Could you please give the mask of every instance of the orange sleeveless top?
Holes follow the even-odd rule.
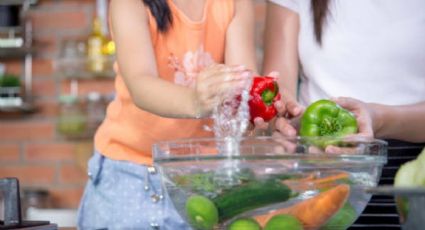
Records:
[[[157,26],[154,18],[149,11],[149,23],[159,76],[165,80],[190,87],[194,84],[197,73],[205,67],[213,63],[224,63],[224,56],[226,31],[234,16],[234,0],[206,0],[203,19],[197,23],[190,19],[181,11],[177,7],[172,0],[168,0],[174,22],[166,33],[161,33],[157,30]],[[122,78],[119,71],[119,66],[115,65],[117,73],[115,81],[116,97],[108,106],[106,118],[97,131],[95,137],[95,148],[105,156],[115,160],[123,160],[143,164],[152,164],[152,144],[158,141],[169,140],[192,137],[209,136],[213,134],[203,131],[203,126],[208,120],[184,119],[174,119],[164,118],[142,110],[136,107]]]

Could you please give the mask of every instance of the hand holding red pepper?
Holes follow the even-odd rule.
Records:
[[[279,100],[281,96],[279,92],[279,88],[275,78],[267,76],[254,76],[250,94],[251,98],[248,102],[250,110],[250,118],[252,123],[256,117],[261,117],[265,121],[269,121],[277,115],[277,110],[274,105],[275,102]]]

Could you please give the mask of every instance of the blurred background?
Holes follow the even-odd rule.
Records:
[[[86,172],[86,164],[93,151],[92,142],[94,132],[104,117],[106,105],[114,96],[114,73],[112,67],[115,51],[114,43],[110,39],[107,23],[107,0],[0,0],[0,178],[9,177],[16,177],[20,180],[23,214],[29,219],[46,219],[64,226],[74,226],[75,216],[87,177]],[[263,0],[255,0],[256,26],[256,37],[259,64],[261,60],[261,45],[265,14],[265,5]],[[0,203],[0,220],[3,211]]]

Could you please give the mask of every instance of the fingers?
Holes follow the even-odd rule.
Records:
[[[365,151],[364,150],[362,146],[352,147],[341,147],[330,145],[325,148],[325,152],[331,154],[336,154],[340,155],[342,154],[347,155],[360,154]]]
[[[270,72],[270,73],[265,76],[267,76],[275,78],[278,78],[279,76],[279,72],[275,71],[274,71]]]
[[[274,132],[272,135],[272,139],[281,145],[276,146],[274,151],[277,153],[286,154],[295,153],[296,151],[297,144],[286,137],[279,132]]]
[[[226,97],[234,96],[238,93],[240,94],[242,90],[249,87],[251,76],[252,75],[249,71],[243,70],[241,73],[242,67],[238,67],[232,68],[229,67],[216,65],[216,66],[209,67],[206,71],[203,71],[201,75],[197,80],[196,90],[197,90],[201,100],[209,100],[215,98],[219,101]]]
[[[297,132],[294,126],[290,124],[288,120],[284,118],[281,117],[276,119],[276,123],[275,126],[277,130],[285,136],[288,136],[293,137],[297,135]]]
[[[348,140],[359,140],[364,139],[366,140],[374,138],[373,132],[372,130],[368,131],[369,130],[363,130],[362,132],[361,128],[358,129],[360,129],[359,133],[348,135],[344,137]]]
[[[215,90],[219,92],[217,93],[222,93],[226,91],[233,92],[236,90],[240,91],[241,90],[248,87],[251,81],[251,77],[252,73],[249,71],[236,71],[225,69],[226,70],[221,70],[209,73],[209,75],[203,78],[198,80],[198,88],[200,91]]]
[[[287,116],[290,117],[297,117],[301,115],[304,110],[305,109],[296,102],[297,101],[289,100],[291,101],[287,101],[286,105],[287,111]]]
[[[275,107],[278,113],[278,116],[283,116],[285,113],[286,112],[286,108],[284,102],[281,100],[279,100],[274,103],[274,107]]]
[[[268,123],[264,121],[264,119],[260,117],[256,117],[255,119],[254,117],[254,125],[255,127],[253,128],[258,129],[267,129],[269,125]]]
[[[294,97],[289,94],[288,91],[284,90],[285,91],[281,92],[282,98],[279,103],[281,103],[283,104],[283,108],[279,108],[278,110],[281,114],[287,118],[290,118],[299,116],[303,113],[304,109],[304,107],[299,104]]]
[[[197,85],[207,85],[207,86],[219,83],[224,81],[225,82],[237,80],[246,80],[249,76],[249,72],[245,71],[236,71],[232,68],[231,68],[224,66],[212,66],[205,70],[200,73],[197,78]]]
[[[270,123],[264,121],[264,119],[260,117],[256,117],[253,121],[254,125],[251,135],[256,136],[267,136],[271,135],[271,130]]]
[[[358,122],[359,127],[358,130],[358,134],[357,132],[356,136],[361,137],[370,138],[374,138],[374,134],[371,122]]]
[[[332,99],[334,101],[342,107],[348,110],[353,113],[356,117],[358,125],[359,130],[357,134],[354,136],[363,137],[368,137],[370,138],[374,136],[373,129],[372,119],[370,113],[370,112],[366,104],[361,101],[352,98],[346,97],[341,97]]]
[[[333,101],[342,107],[348,110],[352,111],[357,110],[361,105],[363,103],[355,99],[347,97],[338,97],[336,98],[331,98],[332,102]]]
[[[199,73],[196,79],[195,92],[195,99],[199,110],[204,114],[208,114],[221,103],[232,98],[234,98],[242,93],[244,89],[248,89],[250,86],[252,78],[252,72],[248,70],[243,66],[228,66],[221,64],[215,64],[206,68]]]

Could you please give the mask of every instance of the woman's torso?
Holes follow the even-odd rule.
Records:
[[[374,102],[394,105],[414,103],[425,99],[425,0],[357,0],[353,1],[341,0],[330,0],[329,11],[326,24],[323,30],[323,43],[321,48],[317,43],[314,36],[310,0],[298,0],[298,11],[300,18],[299,51],[302,68],[301,74],[300,99],[303,105],[322,98],[341,96],[349,96],[369,102]],[[290,0],[282,0],[284,1],[295,2]]]
[[[157,32],[155,20],[149,12],[149,23],[159,76],[165,80],[190,87],[194,84],[197,73],[207,66],[213,63],[223,63],[226,31],[233,17],[233,0],[205,0],[204,15],[201,21],[193,21],[188,17],[171,0],[168,1],[173,17],[172,27],[165,33]],[[203,126],[209,122],[205,120],[183,119],[174,119],[164,118],[142,110],[136,107],[132,100],[116,64],[117,77],[115,81],[116,97],[107,108],[107,115],[103,123],[98,130],[95,137],[95,148],[107,157],[118,160],[126,160],[149,165],[152,161],[151,148],[153,143],[162,140],[166,140],[211,135],[203,130]]]

